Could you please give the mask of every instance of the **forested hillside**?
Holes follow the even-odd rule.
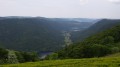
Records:
[[[74,42],[81,41],[92,35],[97,34],[95,33],[100,33],[102,31],[112,28],[112,27],[117,25],[120,24],[120,20],[114,19],[103,19],[99,21],[88,28],[82,31],[72,32],[72,38],[71,38]]]
[[[39,51],[37,52],[44,51],[53,51],[61,49],[65,44],[64,41],[64,36],[63,31],[74,31],[74,27],[78,29],[76,30],[81,30],[86,28],[92,25],[94,23],[86,23],[88,22],[84,23],[83,23],[71,20],[72,21],[68,20],[54,20],[50,18],[38,17],[1,17],[0,20],[0,47],[4,47],[4,48],[17,50],[28,51]]]
[[[64,44],[62,40],[65,38],[63,36],[62,38],[61,32],[55,29],[55,27],[51,24],[53,23],[43,18],[11,18],[13,19],[10,18],[6,19],[0,20],[0,40],[1,46],[6,47],[4,48],[19,50],[27,51],[38,50],[36,51],[52,50],[58,49],[60,48],[62,44]]]
[[[61,58],[84,58],[99,57],[104,56],[109,54],[116,53],[120,51],[120,25],[117,26],[107,30],[94,35],[89,37],[83,41],[67,47],[62,50],[58,52],[58,57]]]

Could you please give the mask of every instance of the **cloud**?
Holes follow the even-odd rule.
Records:
[[[109,1],[116,4],[120,4],[120,0],[107,0]]]
[[[88,2],[88,0],[80,0],[80,4],[83,5],[87,4]]]

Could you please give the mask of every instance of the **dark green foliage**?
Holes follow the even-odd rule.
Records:
[[[26,62],[30,61],[34,62],[39,60],[38,56],[36,52],[25,52],[24,51],[23,56]]]
[[[6,49],[0,48],[0,59],[7,59],[8,55],[8,51]]]
[[[61,58],[84,58],[99,57],[104,56],[108,54],[115,53],[119,52],[120,48],[120,43],[119,45],[120,41],[120,25],[117,26],[112,28],[108,30],[102,32],[98,34],[91,36],[83,41],[75,44],[74,46],[70,46],[65,48],[62,50],[58,52],[58,57]]]
[[[83,52],[84,56],[82,56],[87,58],[90,57],[100,57],[111,53],[111,50],[106,46],[98,44],[92,44],[94,45],[90,45],[84,48]]]
[[[38,56],[36,52],[15,52],[18,60],[20,63],[27,62],[34,62],[39,60]]]
[[[119,47],[115,47],[111,48],[112,53],[116,53],[120,52],[120,47],[118,46]]]
[[[57,30],[56,27],[57,27],[55,23],[54,25],[55,22],[53,22],[47,19],[43,18],[20,18],[22,19],[16,18],[6,18],[8,19],[4,19],[0,20],[0,42],[1,42],[4,44],[0,46],[4,46],[5,48],[17,50],[24,51],[33,51],[31,50],[36,51],[54,51],[59,49],[63,46],[60,45],[64,44],[64,38],[60,30]]]
[[[18,61],[18,62],[22,63],[25,62],[24,56],[23,56],[22,52],[20,52],[16,51],[15,53],[17,57]]]
[[[30,62],[34,62],[39,60],[38,54],[35,52],[24,52],[16,51],[8,50],[1,48],[0,49],[0,64],[13,64],[17,63]]]
[[[58,59],[58,54],[57,53],[53,53],[49,55],[44,59],[49,60],[54,60]]]
[[[99,57],[103,56],[107,54],[110,54],[111,52],[110,48],[109,48],[106,46],[98,44],[94,44],[92,45],[86,45],[79,47],[70,48],[69,46],[69,48],[65,48],[65,49],[58,52],[58,55],[61,59],[64,58],[62,59],[67,58],[88,58],[95,57]]]
[[[101,40],[102,44],[106,44],[110,43],[110,44],[114,43],[114,38],[112,36],[109,36],[105,37],[103,40],[102,38],[102,42]]]
[[[8,55],[8,51],[6,49],[0,48],[0,64],[4,64],[7,63]]]

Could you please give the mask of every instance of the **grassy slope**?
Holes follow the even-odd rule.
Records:
[[[120,67],[120,53],[118,54],[116,54],[104,57],[100,58],[95,58],[81,59],[73,59],[59,60],[50,60],[46,61],[32,62],[24,63],[20,64],[16,64],[6,65],[0,66],[1,67]]]

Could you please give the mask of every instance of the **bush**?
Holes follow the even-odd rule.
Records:
[[[53,53],[49,55],[45,58],[48,60],[54,60],[58,59],[58,54],[57,53]]]
[[[0,48],[0,64],[4,64],[7,63],[8,55],[8,51],[6,49]]]
[[[118,47],[114,47],[111,49],[112,53],[118,53],[120,50]]]
[[[15,52],[18,60],[20,63],[27,62],[34,62],[39,60],[39,58],[36,52]]]
[[[0,48],[0,59],[7,59],[8,55],[8,51],[6,49]]]

